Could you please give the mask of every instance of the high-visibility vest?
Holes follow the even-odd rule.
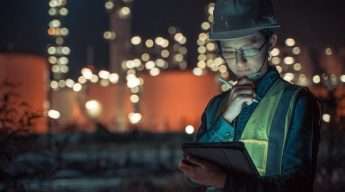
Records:
[[[283,153],[285,146],[288,129],[290,127],[293,110],[295,105],[298,92],[304,88],[292,85],[280,78],[276,80],[259,103],[250,117],[246,124],[239,140],[243,142],[250,156],[260,175],[261,176],[266,176],[281,175],[282,171],[282,163]],[[215,117],[213,124],[216,127],[211,127],[206,132],[210,133],[202,134],[208,137],[201,138],[200,142],[217,142],[234,141],[234,135],[223,140],[219,140],[219,135],[224,135],[225,130],[217,129],[217,120],[220,117]],[[218,107],[222,107],[222,102],[224,105],[224,100],[228,100],[226,96]],[[217,135],[217,137],[212,137],[212,135]],[[218,138],[214,140],[213,138]]]
[[[277,80],[268,91],[265,96],[260,102],[252,114],[245,126],[239,141],[244,143],[247,150],[260,175],[260,176],[275,175],[281,175],[282,171],[282,163],[283,153],[285,146],[288,129],[290,127],[292,115],[298,92],[303,88],[295,86],[292,86],[279,78]]]

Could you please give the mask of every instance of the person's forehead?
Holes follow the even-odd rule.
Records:
[[[257,42],[261,42],[263,40],[263,36],[259,33],[255,33],[255,34],[243,37],[231,39],[224,40],[220,40],[220,43],[222,47],[227,48],[239,48],[253,45],[259,43]]]

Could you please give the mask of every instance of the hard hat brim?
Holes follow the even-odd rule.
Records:
[[[270,30],[270,29],[273,30],[280,28],[280,26],[279,24],[276,24],[272,25],[260,26],[244,29],[235,30],[218,32],[217,31],[213,31],[213,28],[209,33],[209,39],[212,40],[225,40],[237,38],[241,37],[248,36],[259,31],[267,29]]]

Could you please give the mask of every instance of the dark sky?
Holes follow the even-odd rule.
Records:
[[[288,36],[295,37],[298,42],[310,47],[322,49],[329,46],[334,47],[344,47],[345,41],[345,13],[344,8],[345,2],[340,0],[273,0],[276,10],[276,14],[281,24],[281,39]],[[31,53],[46,56],[46,48],[49,41],[47,34],[47,26],[49,21],[47,0],[24,0],[8,1],[3,0],[0,9],[0,52],[20,52]],[[138,34],[146,37],[151,36],[165,35],[169,26],[172,25],[178,26],[187,36],[189,41],[188,47],[191,53],[195,49],[195,45],[196,36],[200,28],[200,23],[204,16],[204,7],[209,0],[136,0],[133,6],[132,30],[134,34]],[[94,48],[95,52],[95,64],[97,68],[106,68],[108,61],[108,54],[107,43],[103,38],[103,33],[108,27],[108,18],[104,8],[104,1],[94,0],[69,0],[69,9],[70,13],[66,20],[66,24],[70,29],[70,34],[67,41],[72,50],[71,61],[72,69],[72,73],[76,73],[86,62],[86,51],[88,46]]]

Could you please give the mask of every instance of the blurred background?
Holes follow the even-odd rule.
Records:
[[[233,75],[227,69],[223,60],[218,54],[216,43],[208,41],[208,35],[213,19],[214,1],[208,0],[189,1],[175,0],[19,0],[15,1],[3,1],[0,10],[0,146],[0,191],[7,191],[151,191],[193,191],[192,187],[177,169],[177,165],[182,156],[180,147],[183,142],[191,141],[200,123],[201,114],[210,98],[229,88],[218,83],[218,77],[232,79]],[[345,191],[345,153],[344,147],[345,111],[345,22],[344,3],[336,0],[304,0],[273,1],[278,19],[282,27],[278,33],[280,42],[272,51],[272,62],[285,80],[298,85],[309,87],[322,104],[322,119],[321,140],[315,186],[316,191]]]

